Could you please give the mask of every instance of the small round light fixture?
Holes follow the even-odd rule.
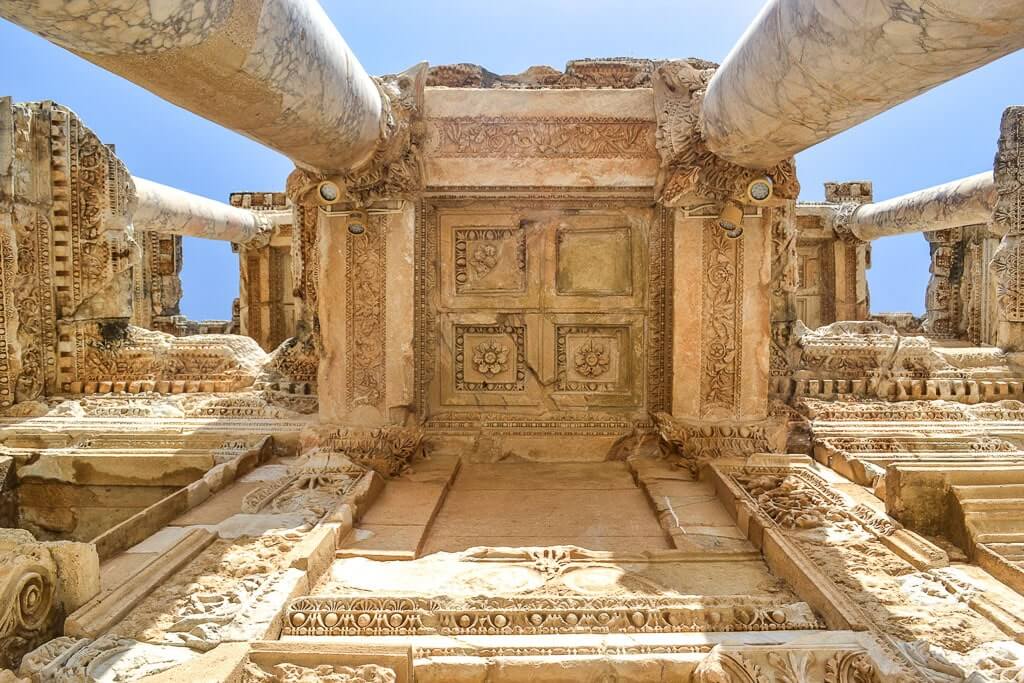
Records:
[[[727,236],[731,238],[737,238],[741,236],[743,232],[742,224],[743,214],[742,207],[735,201],[730,200],[725,202],[719,216],[718,221],[719,227],[726,231]]]
[[[754,180],[747,186],[747,195],[751,203],[756,204],[761,204],[771,199],[774,191],[772,179],[766,177],[762,177]]]
[[[324,181],[318,184],[317,190],[318,196],[321,203],[328,204],[335,202],[340,196],[340,189],[336,183],[329,181]]]
[[[365,232],[367,220],[368,217],[365,211],[359,210],[354,210],[348,215],[347,224],[347,228],[350,234],[355,235],[361,235]]]

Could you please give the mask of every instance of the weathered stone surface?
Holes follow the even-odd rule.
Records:
[[[465,63],[368,78],[312,0],[152,2],[113,15],[93,1],[70,3],[58,18],[44,3],[16,0],[1,12],[180,103],[287,152],[299,165],[276,192],[240,192],[221,205],[132,177],[113,152],[63,106],[0,104],[0,520],[22,528],[0,531],[0,664],[37,683],[128,680],[264,682],[595,681],[984,683],[1022,678],[1024,626],[1018,607],[1024,586],[1024,357],[1017,352],[1021,111],[1005,115],[994,173],[876,204],[869,180],[826,184],[826,202],[798,204],[793,149],[1015,45],[1004,0],[976,8],[880,4],[844,14],[847,3],[774,2],[722,68],[703,60],[598,59],[501,76]],[[872,238],[913,228],[926,231],[932,250],[925,316],[870,313],[866,275]],[[238,242],[242,289],[232,321],[189,321],[180,315],[181,233]],[[763,122],[748,91],[723,110],[723,93],[760,75],[782,114]],[[785,10],[810,30],[750,57]],[[934,59],[941,65],[912,84],[906,71]],[[880,77],[856,71],[881,59],[897,64]],[[858,77],[809,81],[816,69]],[[795,47],[817,56],[814,64],[792,63]],[[725,131],[715,126],[732,119],[759,124]]]

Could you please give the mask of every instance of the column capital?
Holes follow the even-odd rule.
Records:
[[[766,203],[772,199],[795,199],[800,191],[793,159],[787,159],[769,168],[761,169],[746,168],[720,157],[709,149],[702,131],[703,99],[709,82],[718,66],[702,60],[691,59],[666,62],[658,67],[652,76],[658,127],[656,144],[662,161],[657,187],[659,198],[666,206],[677,206],[687,197],[698,197],[723,202],[731,200],[744,204]],[[762,196],[765,178],[767,181],[767,196]],[[763,183],[758,189],[754,189],[753,183]]]

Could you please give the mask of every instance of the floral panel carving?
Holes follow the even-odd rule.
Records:
[[[525,231],[521,228],[457,228],[453,230],[454,244],[453,268],[456,294],[469,293],[482,294],[525,293],[527,289],[527,252]]]
[[[633,384],[631,356],[631,331],[629,326],[577,325],[555,325],[555,337],[556,389],[563,392],[604,393],[619,393],[628,392]]]
[[[525,343],[526,327],[521,325],[455,325],[454,371],[454,386],[457,391],[482,392],[520,392],[526,390],[526,358]]]

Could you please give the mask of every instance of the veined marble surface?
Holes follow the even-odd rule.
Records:
[[[322,171],[345,172],[368,160],[376,148],[382,130],[383,108],[380,92],[316,0],[127,0],[117,3],[88,0],[55,3],[44,0],[11,0],[0,3],[0,15],[180,106],[276,149],[302,165]]]
[[[858,206],[846,222],[846,226],[854,236],[866,241],[888,236],[917,232],[927,232],[989,222],[992,218],[996,195],[992,172],[984,172],[979,174],[875,203]]]
[[[133,215],[133,225],[138,230],[180,235],[227,241],[243,244],[270,233],[278,216],[259,213],[236,207],[138,177],[133,177],[138,199],[137,207]]]
[[[925,91],[1016,50],[1024,47],[1024,17],[1019,0],[936,0],[909,2],[902,0],[771,0],[712,78],[703,103],[703,130],[709,148],[724,159],[752,168],[767,168]]]

